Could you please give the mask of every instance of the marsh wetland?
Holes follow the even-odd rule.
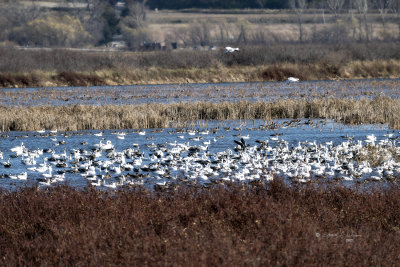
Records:
[[[186,264],[298,264],[311,263],[363,265],[398,262],[399,227],[400,125],[399,79],[367,80],[200,84],[184,84],[96,87],[28,88],[1,89],[0,180],[0,237],[2,241],[0,262],[30,265],[63,263],[120,265],[146,262],[152,265],[181,263]]]
[[[19,88],[1,89],[0,180],[0,229],[2,244],[0,262],[33,265],[37,263],[118,264],[147,262],[154,265],[179,263],[286,264],[315,263],[360,265],[399,262],[397,246],[399,239],[400,114],[399,79],[371,80],[204,84],[181,84],[101,87]]]
[[[2,111],[5,115],[2,122],[3,132],[0,147],[3,159],[0,173],[2,178],[1,184],[6,188],[37,184],[41,187],[64,183],[82,188],[89,185],[101,188],[118,188],[126,186],[173,187],[180,183],[201,186],[230,182],[246,183],[267,182],[278,176],[289,182],[311,182],[322,179],[328,182],[363,183],[370,181],[377,182],[396,182],[400,173],[398,133],[395,129],[399,124],[397,108],[399,79],[382,80],[316,81],[294,83],[286,82],[207,84],[183,84],[104,87],[2,89]]]
[[[80,0],[16,1],[0,1],[0,194],[0,266],[400,266],[400,234],[400,48],[400,2],[395,0],[326,0],[238,1]]]

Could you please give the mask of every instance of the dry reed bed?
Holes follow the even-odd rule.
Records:
[[[305,64],[301,63],[282,63],[269,65],[253,66],[241,66],[237,64],[230,66],[218,65],[214,67],[196,68],[192,67],[184,68],[171,68],[171,69],[160,67],[136,68],[131,68],[128,70],[120,70],[106,69],[89,72],[63,71],[59,73],[45,72],[36,71],[32,73],[23,73],[19,74],[5,73],[0,73],[0,87],[7,87],[70,86],[126,85],[137,84],[157,84],[180,83],[206,83],[229,82],[270,81],[284,81],[291,76],[298,77],[302,80],[309,80],[371,78],[395,78],[400,76],[400,60],[375,60],[373,61],[351,61],[347,63],[332,64],[320,63]]]
[[[364,98],[359,100],[349,99],[338,99],[332,98],[328,99],[300,100],[282,100],[274,102],[263,102],[211,103],[207,102],[187,103],[161,104],[121,105],[92,106],[78,105],[62,106],[0,107],[0,113],[2,129],[6,131],[31,131],[43,129],[54,129],[72,131],[94,129],[120,129],[177,127],[189,125],[190,122],[198,120],[237,120],[258,119],[267,120],[285,118],[325,118],[348,124],[360,124],[364,123],[377,124],[388,124],[390,128],[400,129],[400,99],[392,99],[384,97],[377,97],[373,99]]]
[[[1,265],[161,265],[286,265],[293,266],[316,265],[334,265],[357,266],[382,265],[399,265],[400,236],[399,223],[400,188],[378,188],[367,192],[340,186],[309,186],[289,187],[279,181],[274,181],[267,185],[241,186],[237,185],[215,186],[207,189],[182,188],[169,192],[151,192],[140,189],[106,193],[92,189],[78,190],[67,187],[58,187],[47,190],[25,189],[11,193],[4,192],[0,194],[0,260]]]

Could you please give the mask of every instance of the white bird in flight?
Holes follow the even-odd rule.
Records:
[[[225,47],[225,53],[229,53],[238,52],[239,50],[239,48]]]

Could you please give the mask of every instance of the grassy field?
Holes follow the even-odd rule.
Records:
[[[226,11],[222,10],[211,11],[203,10],[171,11],[163,10],[158,12],[148,11],[148,24],[150,32],[154,39],[169,40],[174,37],[178,41],[186,36],[185,31],[189,36],[192,29],[198,25],[202,25],[204,30],[208,31],[211,39],[220,40],[221,29],[228,35],[224,38],[232,38],[230,43],[234,44],[237,42],[234,37],[239,36],[242,24],[245,26],[246,33],[248,38],[252,38],[258,34],[263,33],[263,38],[265,42],[276,42],[299,41],[299,32],[298,19],[295,13],[290,10],[248,10],[248,12],[241,10]],[[334,26],[334,15],[327,13],[322,16],[322,10],[308,10],[302,15],[304,33],[303,40],[308,41],[312,40],[313,36],[319,32]],[[379,13],[375,11],[368,15],[369,25],[371,33],[370,38],[377,40],[381,40],[385,39],[385,35],[395,39],[399,37],[399,28],[396,21],[398,20],[395,14],[388,13],[387,22],[384,30],[381,22]],[[354,9],[352,12],[341,14],[339,25],[345,26],[349,30],[349,37],[359,37],[359,17]]]

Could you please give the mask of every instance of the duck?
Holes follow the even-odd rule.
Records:
[[[12,166],[10,162],[10,160],[9,158],[7,162],[3,162],[3,166],[6,168],[11,168]]]

